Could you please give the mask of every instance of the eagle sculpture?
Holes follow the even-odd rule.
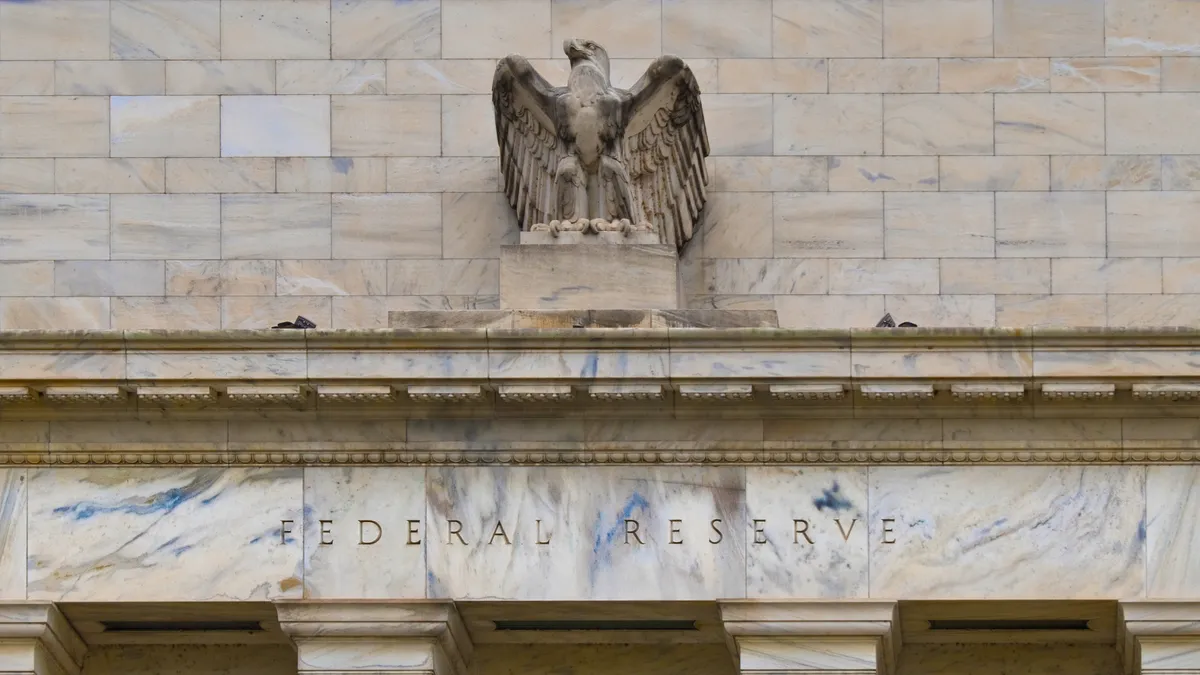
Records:
[[[611,86],[608,52],[590,40],[570,39],[563,43],[572,67],[566,87],[554,87],[521,56],[511,55],[499,61],[492,86],[504,189],[522,230],[571,231],[657,232],[660,242],[681,248],[692,236],[706,203],[708,141],[698,85],[690,68],[677,56],[659,57],[630,91]]]

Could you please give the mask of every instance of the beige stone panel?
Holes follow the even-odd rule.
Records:
[[[1200,123],[1200,94],[1177,93],[1110,94],[1106,96],[1106,120],[1108,153],[1113,154],[1200,154],[1200,137],[1194,134],[1179,133],[1175,130],[1197,128]]]
[[[813,95],[776,95],[774,115],[774,152],[778,155],[882,155],[883,127],[883,109],[882,96],[873,94],[847,94]]]
[[[221,0],[221,59],[330,59],[330,0]]]
[[[1200,189],[1200,156],[1185,156],[1165,156],[1161,157],[1162,189],[1183,191],[1196,190]]]
[[[381,60],[277,60],[277,94],[384,94],[386,90],[386,62]]]
[[[957,259],[943,258],[941,262],[940,286],[942,292],[948,295],[1013,294],[1049,294],[1051,289],[1051,265],[1049,259]]]
[[[267,329],[283,321],[292,321],[298,316],[303,316],[316,323],[319,328],[329,328],[332,324],[331,297],[254,297],[221,297],[221,313],[222,329]]]
[[[772,154],[772,120],[773,102],[771,94],[705,94],[703,98],[705,121],[710,142],[711,154],[715,156],[768,155]]]
[[[54,94],[54,62],[46,61],[14,61],[4,62],[0,61],[0,96],[46,96]]]
[[[4,245],[0,247],[0,260],[19,260],[108,259],[110,238],[109,221],[109,195],[12,195],[0,194],[0,221],[4,234]]]
[[[611,64],[613,86],[628,89],[632,88],[647,71],[654,61],[650,59],[613,59]],[[718,91],[719,69],[719,59],[689,58],[686,62],[696,79],[702,93],[709,93]],[[551,79],[554,83],[565,85],[569,71],[562,73],[561,81]],[[558,64],[570,64],[564,59],[557,59],[552,62]],[[541,68],[541,61],[537,67]]]
[[[808,295],[804,296],[775,296],[774,300],[780,327],[790,329],[837,329],[874,326],[885,312],[884,296],[880,295]]]
[[[829,189],[829,162],[823,157],[788,156],[784,157],[713,157],[709,159],[710,190],[725,192],[780,192],[825,191]]]
[[[504,247],[500,260],[500,302],[504,309],[673,309],[678,306],[678,254],[674,247],[661,245],[605,246],[561,246],[548,244]],[[529,376],[527,369],[511,359],[503,359],[501,363],[506,371]],[[557,377],[561,375],[543,375],[540,377]],[[621,376],[630,376],[623,369]],[[493,371],[493,376],[504,376]]]
[[[996,295],[996,327],[1023,328],[1054,327],[1078,327],[1082,326],[1101,327],[1107,325],[1106,310],[1106,296],[1100,295],[1075,296],[1071,295]]]
[[[772,52],[770,36],[772,19],[772,2],[768,0],[740,0],[733,4],[725,0],[662,0],[663,40],[663,51],[686,58],[747,58],[770,57]]]
[[[465,58],[498,59],[510,53],[522,54],[528,58],[548,58],[559,52],[559,47],[551,44],[551,0],[511,0],[501,3],[490,0],[442,0],[442,38],[441,54],[442,58],[461,59]]]
[[[1104,257],[1106,253],[1106,227],[1105,192],[1072,192],[1050,193],[1024,192],[996,192],[996,257]]]
[[[1056,294],[1161,294],[1163,290],[1163,261],[1159,258],[1064,258],[1052,260],[1052,292]]]
[[[1190,327],[1200,323],[1200,310],[1193,295],[1110,295],[1107,299],[1107,317],[1109,326],[1145,328],[1154,327]]]
[[[991,155],[993,147],[993,121],[992,96],[981,94],[899,94],[884,96],[884,152],[890,155]]]
[[[995,0],[995,56],[1035,57],[1040,56],[1101,56],[1105,54],[1104,38],[1105,0]]]
[[[751,193],[715,192],[709,194],[709,200],[699,228],[699,241],[693,242],[701,244],[702,258],[772,257],[772,195],[767,193]]]
[[[423,157],[417,158],[397,157],[386,159],[386,188],[388,192],[494,192],[500,190],[498,159],[490,157]]]
[[[111,328],[121,330],[154,329],[177,330],[216,330],[220,328],[220,299],[213,297],[116,297],[111,299]]]
[[[160,193],[165,191],[165,164],[163,159],[109,158],[64,158],[54,160],[55,191],[62,193]]]
[[[23,96],[0,98],[0,156],[50,157],[108,156],[108,99],[103,97],[58,97]]]
[[[386,62],[387,80],[387,93],[395,95],[434,94],[471,94],[490,95],[496,62],[490,59],[455,59],[451,60],[390,60]]]
[[[614,57],[658,57],[662,52],[663,13],[659,2],[648,2],[644,0],[603,0],[599,2],[580,2],[576,0],[552,0],[552,42],[556,46],[571,38],[591,39],[600,44]]]
[[[17,193],[30,194],[55,192],[55,168],[53,159],[0,159],[0,193]]]
[[[54,295],[163,295],[166,287],[162,261],[59,261],[54,263]]]
[[[889,258],[973,257],[990,258],[995,257],[995,206],[993,193],[946,192],[942,193],[897,193],[884,195],[884,254]]]
[[[1164,258],[1162,262],[1163,268],[1163,293],[1174,294],[1200,293],[1200,258]]]
[[[117,59],[215,59],[220,57],[220,0],[190,0],[184,3],[177,0],[113,0],[111,4],[111,56]]]
[[[1051,89],[1055,92],[1124,92],[1159,91],[1161,84],[1161,59],[1152,57],[1111,57],[1097,58],[1053,59],[1051,65]]]
[[[166,191],[172,193],[254,193],[275,191],[275,160],[271,158],[166,158]]]
[[[220,130],[221,120],[219,96],[163,96],[125,97],[113,96],[111,100],[111,157],[212,157],[220,155]]]
[[[1200,207],[1200,192],[1115,192],[1109,194],[1107,200],[1108,256],[1119,257],[1200,257],[1200,233],[1195,226],[1194,215]]]
[[[489,258],[500,257],[500,246],[519,244],[519,229],[513,212],[504,195],[499,193],[447,193],[442,196],[442,258]]]
[[[328,296],[351,295],[382,295],[386,286],[386,263],[382,260],[280,260],[277,264],[277,293],[281,296]]]
[[[772,32],[774,56],[781,57],[878,57],[883,55],[883,0],[774,0]]]
[[[834,93],[909,93],[938,92],[938,59],[903,59],[899,58],[881,59],[860,58],[856,59],[831,59],[829,67],[829,92]]]
[[[442,96],[442,145],[441,154],[445,156],[456,156],[485,157],[498,156],[498,146],[495,128],[495,114],[491,96],[456,96]]]
[[[1200,7],[1187,0],[1106,0],[1105,34],[1107,55],[1152,55],[1195,56],[1200,54]]]
[[[111,200],[112,256],[119,259],[211,259],[221,257],[221,197],[215,194],[188,195],[169,194],[165,195],[114,195]],[[127,292],[113,295],[133,295],[138,294]]]
[[[896,322],[911,321],[922,327],[969,328],[986,328],[995,326],[995,295],[957,295],[943,294],[941,295],[886,295],[886,311],[896,317]],[[861,327],[869,327],[874,324],[863,323]]]
[[[1048,157],[998,156],[968,156],[952,157],[939,157],[939,186],[942,191],[1028,191],[1049,190],[1050,162]]]
[[[166,93],[173,95],[269,95],[276,93],[276,62],[268,60],[188,60],[188,61],[166,61]]]
[[[52,296],[54,292],[54,263],[50,261],[0,261],[0,296]]]
[[[993,56],[993,21],[991,0],[884,0],[884,57],[966,57]]]
[[[276,294],[276,260],[243,260],[225,261],[210,260],[206,261],[165,261],[166,293],[170,296],[272,296]]]
[[[938,157],[890,157],[852,156],[848,157],[830,157],[828,161],[829,181],[829,190],[837,192],[910,191],[934,191],[938,189]]]
[[[1161,83],[1163,92],[1193,92],[1200,91],[1200,57],[1164,57],[1162,61]],[[0,82],[4,78],[0,74]],[[4,86],[0,85],[0,93]]]
[[[774,252],[778,257],[848,258],[882,257],[884,240],[883,194],[874,193],[779,193],[774,196]]]
[[[943,423],[943,437],[946,442],[972,443],[990,441],[1076,441],[1080,442],[1117,441],[1122,437],[1122,421],[1115,419],[1064,418],[1060,419],[985,419],[974,418],[970,419],[946,419]]]
[[[309,95],[305,96],[221,96],[221,155],[227,157],[330,156],[330,102],[327,96]]]
[[[1105,154],[1105,94],[996,94],[995,99],[995,151],[1000,155],[1068,154]]]
[[[940,91],[944,93],[999,93],[1050,92],[1050,70],[1049,59],[1041,58],[973,58],[969,59],[941,59],[939,63],[939,75]]]
[[[891,294],[937,294],[939,290],[939,265],[937,260],[929,259],[895,260],[865,259],[830,259],[830,294],[866,295]]]
[[[279,158],[276,163],[278,192],[318,193],[323,192],[367,193],[382,192],[386,191],[386,162],[384,158],[368,157],[336,157],[332,158]]]
[[[77,59],[105,59],[109,57],[110,0],[42,0],[38,2],[7,2],[0,4],[0,60]]]
[[[497,295],[499,291],[499,259],[454,259],[450,260],[388,260],[388,295]]]
[[[1051,158],[1051,189],[1056,191],[1069,190],[1161,190],[1162,186],[1160,157],[1155,155],[1141,156],[1056,156]]]
[[[332,96],[332,151],[335,156],[438,156],[441,150],[441,102],[438,96]]]
[[[292,195],[221,195],[221,257],[227,259],[328,258],[331,256],[331,209],[330,195],[296,194]]]
[[[333,0],[331,8],[332,57],[336,59],[397,59],[438,57],[441,49],[441,13],[439,0],[410,0],[406,2],[390,2],[386,0]]]
[[[58,61],[55,65],[55,95],[162,95],[165,90],[165,68],[163,62],[137,61]]]
[[[792,59],[776,58],[772,59],[721,59],[718,68],[718,86],[721,93],[826,93],[829,88],[826,59]]]
[[[499,299],[497,295],[469,296],[419,295],[421,296],[342,296],[333,298],[333,329],[358,328],[388,328],[388,313],[394,311],[447,311],[468,309],[473,310],[499,309]]]
[[[333,258],[373,259],[396,258],[442,258],[442,212],[440,195],[427,194],[338,194],[333,196]]]
[[[791,297],[788,296],[704,295],[689,293],[685,298],[687,309],[726,309],[749,310],[775,310],[775,298]]]
[[[828,261],[823,259],[780,258],[776,259],[743,259],[718,259],[705,261],[703,272],[704,287],[705,293],[740,295],[767,295],[824,294],[828,292]]]
[[[7,330],[57,330],[106,329],[110,327],[110,299],[105,297],[83,297],[57,298],[0,298],[0,328]]]

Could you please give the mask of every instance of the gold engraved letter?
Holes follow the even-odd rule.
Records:
[[[382,528],[378,522],[368,519],[363,520],[359,520],[360,530],[360,545],[372,545],[378,542],[382,536]],[[375,527],[377,531],[373,539],[367,542],[364,525],[369,524]]]
[[[541,526],[541,521],[539,518],[536,522],[536,544],[541,545],[548,545],[550,542],[550,536],[548,533],[544,540],[542,539]]]
[[[808,521],[803,519],[794,519],[794,543],[798,543],[800,536],[803,536],[810,545],[814,543],[807,532],[809,525]]]
[[[892,544],[896,543],[894,536],[894,532],[892,529],[892,525],[895,521],[895,519],[890,518],[881,519],[883,524],[882,535],[882,544]],[[890,539],[889,535],[893,535]]]
[[[505,544],[510,545],[512,544],[504,529],[501,521],[498,521],[490,538],[488,544],[492,544],[497,536],[499,536],[503,538]]]
[[[292,520],[281,520],[281,544],[287,544],[286,536],[292,532],[290,526],[295,522]]]
[[[461,543],[465,545],[466,543],[461,534],[462,524],[460,520],[448,520],[448,544],[452,543],[449,537],[457,537]]]
[[[753,519],[754,535],[753,543],[758,544],[764,544],[768,542],[763,529],[761,525],[765,524],[765,520],[759,519]]]
[[[319,520],[320,528],[320,545],[331,545],[333,542],[331,530],[326,527],[327,525],[331,526],[333,521],[331,520]],[[329,538],[326,540],[327,534]]]
[[[848,541],[848,539],[853,530],[853,528],[857,521],[857,519],[853,519],[848,530],[843,527],[839,519],[835,519],[839,529],[843,536],[844,541]]]
[[[710,524],[710,525],[716,537],[714,541],[711,537],[709,541],[712,544],[716,544],[720,543],[723,539],[723,535],[717,526],[718,524],[723,522],[722,519],[713,519]]]
[[[645,543],[638,534],[639,525],[638,521],[630,519],[625,519],[626,532],[625,543],[629,545],[629,536],[632,535],[640,545]],[[632,528],[629,527],[632,523]]]
[[[407,541],[407,545],[417,545],[421,544],[419,532],[419,526],[421,522],[420,520],[407,520],[408,530]]]
[[[669,520],[670,528],[669,544],[681,544],[683,543],[679,527],[683,521],[676,519]],[[678,539],[676,539],[676,535],[680,535]]]

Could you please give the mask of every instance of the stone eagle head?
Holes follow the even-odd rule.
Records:
[[[609,57],[605,49],[595,42],[590,40],[575,38],[564,40],[564,52],[568,57],[573,68],[585,63],[590,63],[596,66],[604,75],[606,82],[610,77],[610,70]]]

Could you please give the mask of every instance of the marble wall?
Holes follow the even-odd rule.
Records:
[[[352,468],[24,469],[2,472],[0,499],[11,527],[0,540],[0,590],[5,597],[60,601],[268,600],[286,598],[419,598],[555,600],[709,600],[727,598],[995,598],[1120,599],[1200,595],[1192,562],[1198,511],[1190,469],[1170,466],[886,467],[857,468],[741,467],[593,467]]]
[[[289,645],[111,645],[91,648],[86,657],[81,675],[294,675],[297,671],[295,651]]]
[[[498,306],[499,247],[518,241],[514,221],[498,187],[490,91],[496,58],[520,51],[556,84],[566,81],[562,39],[576,34],[601,41],[612,54],[614,84],[628,86],[663,52],[677,53],[689,61],[700,83],[712,147],[710,211],[680,266],[690,306],[778,310],[784,327],[870,326],[886,311],[924,326],[1189,325],[1198,321],[1200,239],[1188,216],[1200,202],[1200,143],[1190,132],[1200,112],[1200,16],[1191,0],[255,0],[24,0],[0,4],[0,328],[263,328],[303,313],[322,327],[385,327],[388,310],[490,308]]]

